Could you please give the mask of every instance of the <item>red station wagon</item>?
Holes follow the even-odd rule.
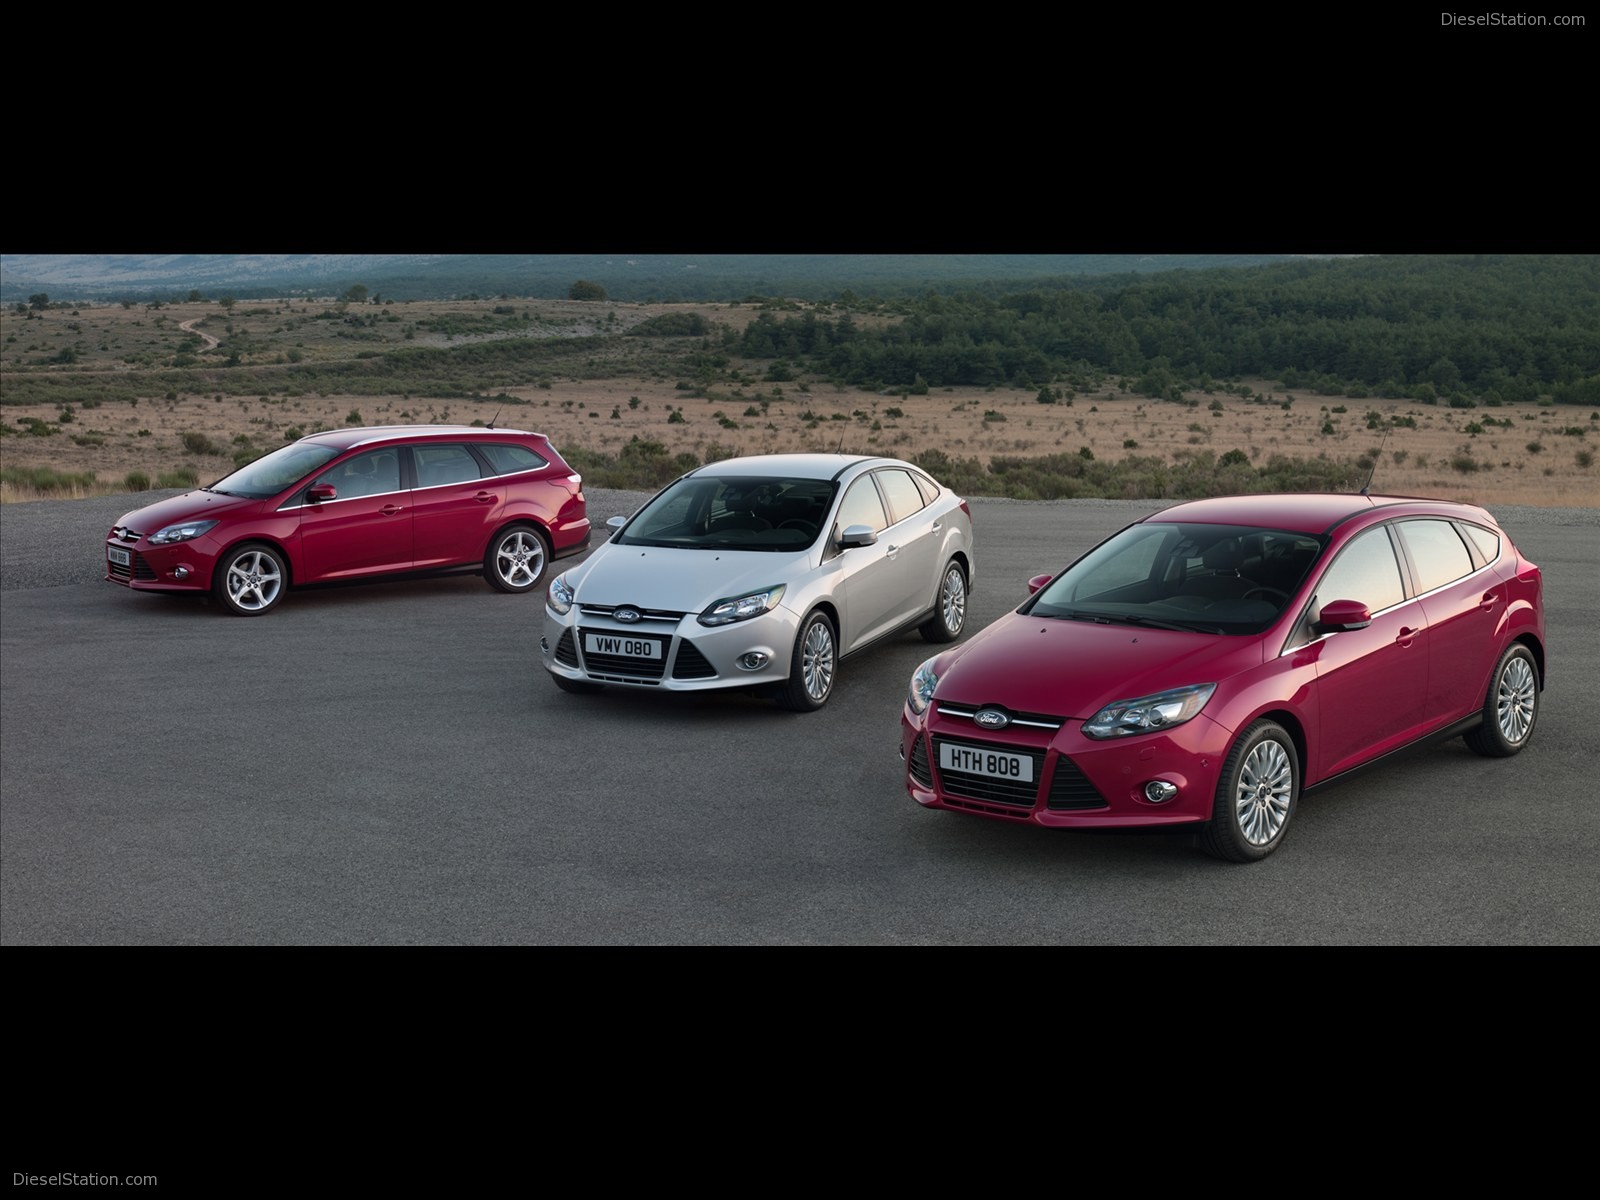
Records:
[[[413,573],[480,571],[494,588],[511,594],[537,590],[551,561],[583,552],[591,540],[581,481],[542,434],[480,427],[419,425],[345,429],[314,434],[274,451],[210,485],[127,513],[106,538],[106,579],[139,591],[210,592],[232,613],[251,617],[273,610],[292,586]]]
[[[1491,758],[1517,754],[1532,738],[1547,663],[1541,574],[1484,509],[1466,504],[1388,496],[1304,494],[1222,498],[1179,504],[1123,529],[1055,576],[1031,579],[1029,600],[964,643],[924,662],[913,676],[902,715],[900,747],[908,792],[920,805],[1044,827],[1193,827],[1203,850],[1232,861],[1260,860],[1282,843],[1301,795],[1420,741],[1461,735],[1473,751]]]

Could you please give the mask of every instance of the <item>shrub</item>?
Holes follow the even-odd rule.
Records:
[[[157,480],[158,486],[162,488],[192,488],[198,484],[198,473],[191,468],[182,469],[160,473]]]
[[[136,470],[128,473],[123,480],[125,490],[131,492],[139,492],[149,489],[151,483],[149,475],[143,471]]]
[[[198,432],[186,431],[179,436],[185,453],[199,455],[225,455],[227,452],[225,448],[214,441],[207,435]]]

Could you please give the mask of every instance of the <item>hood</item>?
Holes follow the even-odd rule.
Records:
[[[653,609],[698,613],[714,601],[782,583],[793,589],[807,569],[807,554],[716,550],[695,550],[607,544],[574,570],[577,603],[613,606],[627,604]]]
[[[116,522],[117,527],[127,526],[144,535],[153,533],[165,526],[189,520],[216,519],[227,513],[258,507],[264,502],[260,499],[232,496],[199,490],[195,490],[128,512]]]
[[[1256,636],[1237,637],[1159,630],[1012,614],[996,622],[968,641],[941,672],[935,697],[955,704],[1000,704],[1014,711],[1049,714],[1070,719],[1087,719],[1109,703],[1191,684],[1217,682],[1262,661],[1262,639]]]

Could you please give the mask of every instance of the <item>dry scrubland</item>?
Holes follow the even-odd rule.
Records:
[[[921,396],[845,390],[803,372],[792,382],[765,382],[769,362],[733,360],[735,382],[721,381],[697,396],[677,355],[703,339],[616,338],[603,351],[556,357],[537,384],[487,388],[477,398],[294,391],[294,384],[236,395],[240,369],[365,359],[401,346],[458,346],[507,337],[570,339],[617,332],[663,312],[696,311],[712,323],[711,348],[722,325],[741,327],[760,311],[755,305],[651,305],[505,300],[342,306],[326,300],[175,304],[161,307],[52,309],[36,320],[8,310],[0,321],[0,400],[29,372],[91,372],[134,396],[64,413],[57,403],[0,406],[0,468],[45,468],[95,479],[76,493],[125,491],[129,473],[143,473],[153,487],[187,470],[203,484],[227,474],[240,450],[268,450],[301,433],[353,424],[487,421],[547,433],[556,444],[613,456],[635,437],[707,460],[742,453],[838,449],[911,457],[935,449],[961,460],[1091,453],[1098,461],[1241,451],[1257,466],[1273,457],[1354,459],[1383,445],[1373,488],[1390,492],[1447,496],[1484,504],[1600,507],[1600,480],[1592,452],[1600,440],[1600,412],[1520,403],[1463,410],[1403,400],[1323,396],[1262,380],[1246,381],[1253,395],[1191,392],[1183,404],[1131,395],[1114,379],[1101,391],[1041,405],[1036,388],[936,388]],[[157,378],[181,352],[200,368],[218,365],[231,348],[240,361],[212,376],[224,390],[176,391]],[[6,482],[0,492],[5,500],[37,499],[38,492]],[[72,362],[49,362],[72,347]],[[342,310],[357,321],[323,315]]]

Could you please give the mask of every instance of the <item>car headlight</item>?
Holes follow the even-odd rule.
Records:
[[[552,579],[547,591],[547,605],[559,614],[564,615],[570,611],[574,602],[575,594],[564,573]]]
[[[922,663],[913,674],[908,691],[907,702],[913,712],[920,715],[927,710],[938,682],[938,676],[934,669],[935,658],[930,658]]]
[[[1082,726],[1082,732],[1092,739],[1108,739],[1167,729],[1188,721],[1200,712],[1215,690],[1215,683],[1207,683],[1117,702],[1103,708]]]
[[[189,540],[199,537],[217,525],[217,520],[198,520],[178,523],[164,527],[149,537],[148,542],[153,545],[165,545]]]
[[[697,617],[700,624],[708,626],[720,626],[756,617],[776,607],[784,594],[786,585],[776,585],[735,597],[718,599]]]

